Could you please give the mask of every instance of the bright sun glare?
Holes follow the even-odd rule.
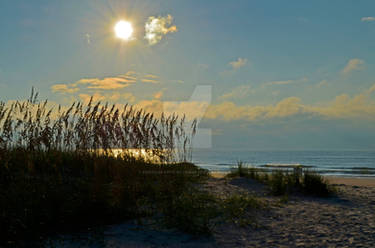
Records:
[[[133,28],[130,22],[124,21],[119,21],[115,26],[114,30],[117,37],[124,40],[130,40],[132,36],[133,32]]]

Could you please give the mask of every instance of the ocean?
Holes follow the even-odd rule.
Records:
[[[220,171],[222,172],[229,171],[236,166],[238,161],[241,161],[247,165],[260,168],[277,169],[289,169],[296,165],[301,165],[309,169],[325,175],[352,177],[375,177],[375,151],[258,151],[236,150],[202,150],[193,150],[193,162],[200,167],[205,168],[211,171]]]

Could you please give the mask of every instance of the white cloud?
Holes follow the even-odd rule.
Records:
[[[229,62],[229,65],[235,70],[245,66],[248,62],[248,59],[244,58],[239,58],[235,61]]]
[[[351,73],[351,72],[356,70],[360,70],[365,63],[365,61],[357,58],[354,58],[349,60],[344,68],[341,72],[343,74],[347,74]]]
[[[375,21],[375,17],[362,17],[361,20],[363,22],[370,22]]]
[[[173,19],[172,15],[168,15],[164,17],[158,16],[160,17],[156,17],[152,16],[148,18],[148,20],[145,25],[145,38],[148,42],[150,45],[154,45],[161,41],[165,35],[169,33],[173,33],[178,31],[177,27],[174,25],[172,25]]]

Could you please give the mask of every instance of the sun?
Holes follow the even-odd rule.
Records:
[[[133,28],[130,22],[121,20],[122,21],[117,22],[114,28],[116,36],[121,39],[126,40],[130,40],[132,37],[133,32]]]

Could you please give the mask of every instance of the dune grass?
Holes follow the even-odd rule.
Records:
[[[272,195],[280,196],[298,192],[303,194],[321,197],[327,197],[335,194],[336,190],[333,186],[329,185],[328,181],[321,175],[315,172],[307,170],[303,170],[300,166],[291,171],[286,171],[276,170],[272,172],[269,172],[260,168],[256,168],[247,166],[241,161],[237,163],[237,168],[233,169],[226,177],[235,177],[237,176],[250,178],[266,184],[269,190]]]
[[[223,199],[199,188],[200,184],[209,177],[208,171],[191,164],[191,141],[194,136],[197,122],[188,123],[184,116],[180,117],[176,115],[167,116],[162,113],[159,117],[128,105],[120,108],[90,101],[87,105],[77,102],[66,108],[59,106],[48,107],[48,101],[39,102],[33,91],[28,101],[7,103],[0,102],[0,244],[16,244],[20,240],[38,240],[55,233],[65,232],[69,233],[97,225],[112,224],[132,219],[154,218],[166,226],[196,235],[210,234],[215,224],[227,221],[242,225],[254,223],[253,210],[261,208],[262,203],[253,196],[238,194]],[[247,170],[240,176],[246,176]]]
[[[33,91],[28,101],[7,103],[0,102],[0,241],[27,239],[37,239],[41,236],[58,231],[71,231],[93,225],[119,222],[131,218],[137,218],[153,215],[163,210],[163,218],[168,222],[169,216],[174,216],[175,208],[168,206],[184,196],[191,185],[208,177],[208,172],[188,162],[191,158],[191,140],[195,133],[196,120],[188,124],[184,116],[180,117],[176,115],[167,116],[162,113],[159,117],[128,105],[120,108],[90,101],[87,105],[77,102],[66,108],[59,106],[48,107],[48,101],[40,102]],[[114,152],[114,148],[121,151],[117,156]],[[141,151],[137,155],[129,150]],[[185,229],[174,222],[176,228]]]
[[[0,236],[4,239],[15,239],[27,237],[35,238],[42,234],[51,230],[70,230],[98,224],[112,223],[131,218],[135,218],[154,214],[157,210],[166,206],[185,192],[189,188],[189,184],[199,182],[208,176],[208,172],[189,163],[163,164],[154,164],[123,157],[112,157],[87,153],[83,154],[55,151],[44,152],[40,151],[30,151],[22,149],[1,151],[0,178]],[[166,211],[166,216],[170,213]]]

